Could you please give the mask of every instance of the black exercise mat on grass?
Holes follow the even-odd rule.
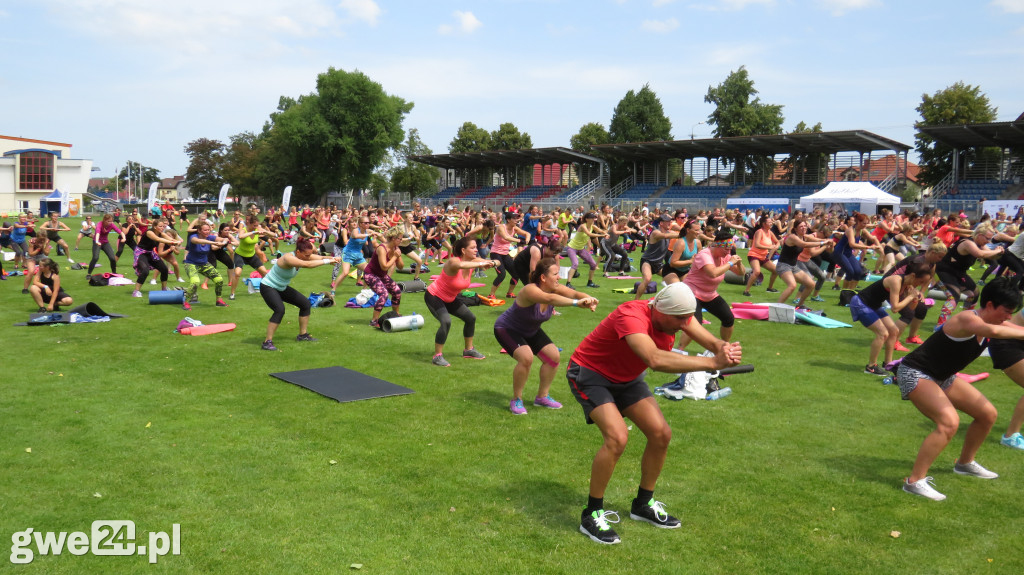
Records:
[[[415,393],[413,390],[339,366],[269,374],[274,377],[299,386],[340,402],[345,402]]]
[[[107,316],[112,319],[128,317],[120,314],[107,313],[94,302],[88,302],[65,311],[57,312],[39,312],[31,313],[28,322],[12,324],[16,326],[49,325],[59,323],[71,323],[71,313],[76,313],[83,316]]]

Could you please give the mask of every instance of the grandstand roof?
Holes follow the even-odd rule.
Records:
[[[1024,120],[1018,119],[1017,121],[976,124],[948,125],[944,126],[917,126],[918,131],[928,135],[938,141],[958,149],[977,147],[1024,148]]]
[[[427,155],[411,156],[414,161],[446,169],[458,169],[524,166],[538,164],[565,164],[581,162],[604,163],[603,159],[563,147],[553,147],[516,150],[505,150]]]
[[[620,144],[606,144],[591,146],[594,151],[604,155],[634,160],[654,160],[674,158],[686,159],[695,158],[725,158],[750,155],[766,155],[853,152],[868,152],[882,150],[905,152],[910,150],[910,146],[869,132],[857,130],[777,135],[766,135]]]

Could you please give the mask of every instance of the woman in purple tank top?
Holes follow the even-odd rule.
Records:
[[[517,363],[513,371],[513,397],[508,408],[513,414],[522,415],[528,413],[521,398],[536,355],[543,363],[540,369],[540,384],[533,405],[556,409],[561,408],[561,404],[550,397],[549,393],[551,384],[560,360],[558,348],[540,326],[551,317],[555,306],[573,306],[595,310],[599,302],[596,298],[563,285],[559,284],[559,267],[554,258],[546,257],[541,259],[530,275],[529,281],[516,297],[513,303],[496,321],[494,327],[495,337],[505,350]]]

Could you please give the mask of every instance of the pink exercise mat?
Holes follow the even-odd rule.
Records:
[[[769,310],[767,307],[760,308],[754,307],[742,307],[738,308],[734,307],[732,311],[735,318],[739,319],[768,320]]]

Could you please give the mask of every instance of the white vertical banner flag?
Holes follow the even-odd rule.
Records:
[[[218,200],[218,210],[224,211],[228,192],[230,188],[230,184],[224,184],[221,188],[219,193]]]
[[[157,201],[157,196],[158,182],[152,182],[149,188],[147,203],[147,208],[151,213]]]
[[[292,188],[289,184],[284,190],[283,198],[282,203],[282,208],[285,213],[287,213],[290,207],[290,203]]]

